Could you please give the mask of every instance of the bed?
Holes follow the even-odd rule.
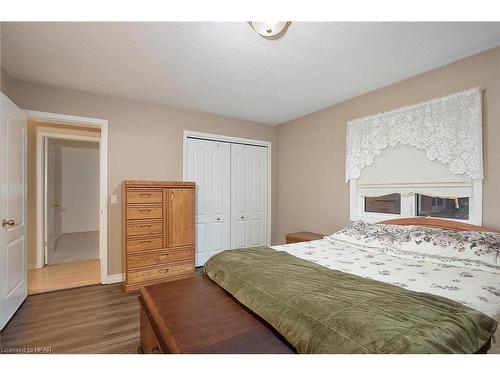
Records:
[[[221,252],[210,259],[203,269],[203,276],[195,279],[146,287],[141,295],[141,351],[146,352],[201,353],[291,353],[474,353],[499,352],[494,336],[500,311],[500,274],[498,266],[498,235],[489,229],[446,220],[412,218],[387,222],[380,226],[356,223],[322,240],[293,244]],[[414,251],[418,241],[424,250]],[[454,241],[455,251],[449,245],[450,237]]]

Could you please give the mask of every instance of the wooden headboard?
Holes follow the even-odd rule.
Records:
[[[378,223],[382,224],[405,225],[415,225],[438,228],[455,230],[464,231],[478,231],[495,232],[499,232],[497,230],[481,226],[474,225],[456,221],[423,217],[410,217],[406,218],[386,220]]]

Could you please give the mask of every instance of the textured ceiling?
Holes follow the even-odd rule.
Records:
[[[150,101],[184,109],[207,112],[270,124],[281,123],[324,108],[347,99],[487,49],[500,45],[500,23],[292,23],[285,35],[279,40],[266,40],[255,33],[247,23],[2,23],[2,64],[13,78],[98,93]]]

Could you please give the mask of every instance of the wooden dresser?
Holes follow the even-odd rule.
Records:
[[[195,231],[194,227],[195,201],[195,182],[188,182],[125,180],[123,184],[123,193],[122,197],[123,205],[123,244],[126,261],[126,272],[125,291],[136,290],[146,285],[193,276],[194,272]]]

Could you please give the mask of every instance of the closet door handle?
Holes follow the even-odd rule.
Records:
[[[15,221],[11,219],[3,219],[2,222],[2,227],[13,226],[15,225]]]

